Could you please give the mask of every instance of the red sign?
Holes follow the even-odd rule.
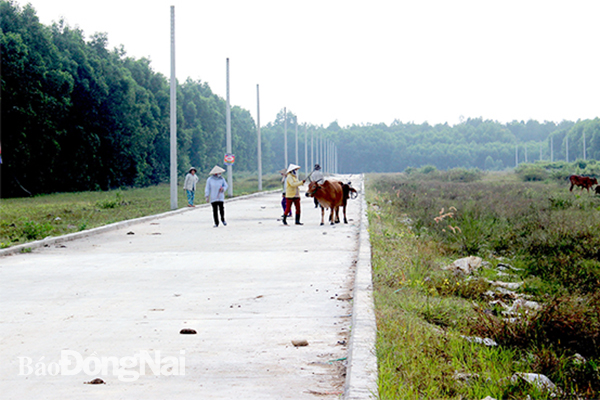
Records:
[[[231,154],[225,154],[224,159],[225,166],[226,165],[234,165],[235,161],[235,155]]]

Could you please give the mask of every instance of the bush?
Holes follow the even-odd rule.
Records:
[[[48,236],[48,235],[52,230],[52,226],[48,223],[38,223],[31,221],[25,221],[22,231],[24,237],[28,240],[36,240],[41,239]]]
[[[516,169],[516,173],[519,178],[526,182],[535,181],[542,181],[548,179],[550,175],[543,167],[531,164],[520,164]]]

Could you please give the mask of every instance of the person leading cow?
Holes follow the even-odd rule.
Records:
[[[321,184],[324,182],[324,177],[323,173],[319,164],[315,164],[313,171],[309,176],[307,179],[308,179],[309,183],[314,182]],[[318,199],[314,198],[315,209],[319,206]]]
[[[296,213],[295,220],[295,225],[303,225],[300,221],[300,196],[299,187],[305,183],[305,180],[299,181],[297,177],[297,172],[300,168],[300,166],[294,164],[290,164],[287,171],[285,182],[285,189],[286,207],[283,218],[283,224],[287,226],[287,218],[289,213],[291,213],[291,205],[294,204]]]

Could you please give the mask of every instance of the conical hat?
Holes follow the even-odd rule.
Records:
[[[302,168],[299,166],[294,164],[290,164],[287,170],[287,173],[291,173],[289,172]]]
[[[226,171],[222,168],[218,166],[216,166],[210,171],[209,175],[220,174]]]

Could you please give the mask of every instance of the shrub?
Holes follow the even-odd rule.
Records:
[[[540,166],[531,164],[520,164],[516,169],[516,173],[522,180],[526,182],[535,181],[542,181],[547,179],[550,175],[545,169]]]
[[[52,226],[48,223],[39,223],[31,221],[25,221],[22,231],[24,237],[28,240],[37,240],[48,236],[49,232],[52,231]]]
[[[129,202],[125,201],[122,196],[121,192],[117,191],[114,198],[112,199],[100,200],[96,202],[96,207],[100,208],[101,209],[112,209],[129,204]]]

